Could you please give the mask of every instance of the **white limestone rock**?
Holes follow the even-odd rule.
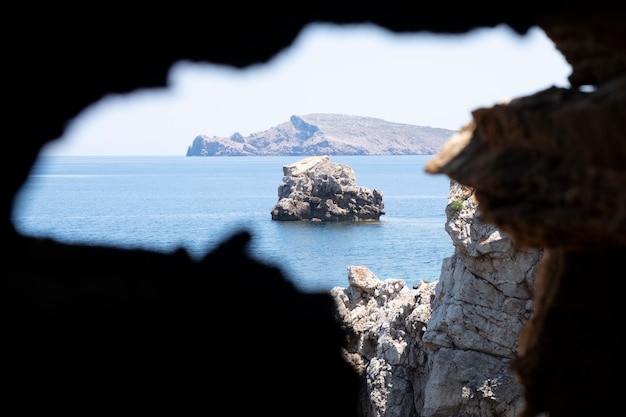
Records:
[[[348,266],[348,288],[335,287],[330,291],[336,301],[340,318],[344,324],[349,335],[349,342],[345,352],[346,359],[363,376],[363,388],[365,392],[363,402],[365,416],[398,416],[407,415],[406,410],[415,410],[414,401],[416,392],[413,387],[423,385],[426,357],[421,338],[431,314],[430,308],[436,282],[422,282],[414,289],[408,288],[403,279],[392,279],[380,280],[365,266]]]
[[[506,234],[481,221],[473,191],[451,181],[445,228],[455,245],[455,255],[443,260],[440,279],[434,282],[423,282],[411,291],[401,279],[379,280],[366,266],[349,266],[348,271],[349,287],[330,290],[337,303],[339,316],[350,336],[344,357],[362,376],[362,408],[364,417],[414,417],[439,417],[456,415],[516,417],[524,407],[522,391],[508,365],[517,353],[519,331],[532,315],[535,268],[544,254],[540,250],[518,248]]]

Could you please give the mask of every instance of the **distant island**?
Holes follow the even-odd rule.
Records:
[[[286,122],[262,132],[254,133],[246,137],[237,132],[227,138],[202,135],[197,136],[188,148],[186,156],[302,156],[325,155],[433,155],[439,153],[441,146],[456,132],[447,129],[396,123],[375,118],[334,114],[311,114],[302,116],[294,115]]]

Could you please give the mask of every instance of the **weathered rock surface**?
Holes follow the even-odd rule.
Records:
[[[623,186],[626,179],[626,21],[623,15],[611,14],[603,18],[581,16],[571,19],[546,19],[541,26],[573,68],[569,78],[572,88],[552,88],[491,107],[473,110],[473,120],[449,142],[428,167],[428,172],[445,175],[475,190],[484,220],[507,232],[518,246],[543,248],[544,256],[537,269],[533,315],[520,332],[518,356],[511,364],[517,378],[524,387],[526,408],[519,414],[523,417],[534,417],[542,412],[553,417],[569,416],[610,415],[620,412],[622,390],[619,384],[605,384],[601,398],[579,394],[588,391],[590,381],[615,381],[615,370],[624,368],[624,359],[610,353],[622,348],[621,338],[616,336],[615,328],[625,321],[621,289],[624,279],[623,259],[626,255],[626,193]],[[600,293],[589,297],[589,285],[601,285]],[[580,335],[590,329],[603,338]]]
[[[384,213],[383,193],[379,190],[356,185],[356,177],[352,168],[344,164],[330,162],[329,155],[305,158],[292,164],[283,166],[283,177],[278,189],[279,200],[271,211],[272,220],[283,221],[309,220],[320,221],[377,221]]]
[[[542,256],[541,250],[517,248],[506,234],[481,221],[473,191],[452,181],[448,200],[446,230],[454,242],[455,254],[443,261],[441,276],[437,282],[423,282],[414,289],[407,289],[403,280],[395,279],[380,280],[365,267],[349,266],[348,288],[333,288],[331,293],[337,302],[339,314],[349,336],[345,357],[362,377],[361,406],[365,417],[395,416],[517,416],[523,408],[523,392],[510,368],[510,361],[516,357],[520,329],[532,314],[535,268]]]
[[[337,302],[339,315],[347,330],[348,338],[345,354],[348,361],[361,376],[361,413],[363,417],[372,416],[406,416],[415,415],[416,408],[415,401],[420,401],[421,395],[420,388],[425,385],[427,360],[425,348],[421,340],[431,313],[431,304],[436,283],[421,282],[417,289],[409,289],[401,279],[387,279],[381,282],[366,266],[349,266],[348,271],[349,286],[345,288],[336,287],[331,290],[331,294]]]
[[[289,155],[300,156],[323,155],[422,155],[437,153],[454,131],[446,129],[397,123],[369,117],[334,114],[311,114],[299,116],[292,115],[289,121],[262,132],[254,133],[246,137],[237,132],[227,138],[211,137],[204,135],[197,136],[187,150],[187,156],[246,156]]]
[[[523,393],[510,368],[510,363],[517,355],[520,329],[529,319],[533,311],[534,280],[536,267],[543,255],[542,250],[517,248],[509,236],[492,225],[482,221],[473,190],[452,182],[448,201],[446,230],[451,237],[455,247],[455,255],[444,260],[430,319],[422,340],[429,348],[428,384],[424,387],[424,404],[421,416],[465,415],[470,416],[518,416],[523,407]]]
[[[6,132],[29,132],[5,143],[5,154],[12,160],[4,178],[5,270],[2,277],[5,354],[5,408],[41,407],[30,414],[61,410],[66,415],[83,415],[105,407],[163,414],[167,404],[176,413],[232,404],[232,386],[241,387],[242,375],[268,375],[289,383],[280,387],[260,381],[234,398],[240,415],[271,409],[272,416],[315,415],[353,417],[351,383],[343,377],[343,363],[333,361],[339,335],[318,320],[327,321],[326,299],[319,303],[285,290],[275,271],[233,270],[249,263],[235,250],[210,255],[200,263],[181,258],[180,252],[161,254],[45,242],[16,234],[11,222],[14,199],[43,147],[62,136],[72,119],[107,95],[170,86],[172,66],[187,59],[242,68],[268,62],[292,44],[304,26],[319,22],[378,25],[395,33],[467,34],[476,29],[506,25],[521,36],[534,26],[544,30],[571,66],[570,89],[554,90],[556,99],[540,101],[533,106],[499,106],[476,113],[476,128],[467,132],[477,153],[463,152],[440,171],[465,185],[475,186],[483,220],[491,219],[517,243],[546,248],[536,276],[534,312],[522,333],[516,367],[529,407],[520,417],[614,416],[623,413],[623,390],[618,378],[624,366],[622,327],[625,321],[622,294],[626,246],[620,214],[624,212],[625,88],[614,82],[626,74],[626,17],[622,3],[612,1],[539,3],[530,1],[486,13],[469,3],[453,15],[448,3],[379,4],[375,7],[310,7],[285,19],[280,7],[263,4],[263,17],[241,23],[241,4],[224,3],[211,19],[224,24],[188,24],[200,14],[195,8],[147,6],[151,19],[138,18],[126,9],[99,8],[100,19],[74,19],[70,13],[57,13],[55,19],[40,19],[29,27],[30,44],[13,43],[5,52],[7,79],[26,88],[6,88],[4,97],[10,112],[4,121]],[[207,301],[212,295],[233,293],[233,275],[247,281],[238,285],[236,315],[224,321],[224,310]],[[228,357],[246,360],[212,360],[225,357],[224,343],[207,343],[203,330],[208,328],[229,346]],[[198,382],[198,373],[227,378],[218,386]],[[567,97],[581,86],[587,87],[576,103]],[[171,31],[153,30],[159,20],[167,21]],[[114,21],[116,37],[100,36],[109,30]],[[85,42],[71,42],[77,32]],[[427,82],[417,73],[415,82]]]

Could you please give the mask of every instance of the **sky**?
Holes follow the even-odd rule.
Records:
[[[511,98],[526,96],[553,86],[568,87],[571,68],[540,28],[534,28],[524,35],[519,35],[506,26],[476,30],[464,35],[447,35],[427,33],[397,34],[373,25],[346,25],[314,24],[304,28],[291,47],[281,52],[269,62],[240,69],[206,63],[177,62],[170,68],[167,88],[145,89],[122,95],[110,95],[88,107],[69,123],[63,135],[43,150],[43,154],[116,156],[127,155],[184,155],[197,135],[228,137],[237,132],[245,136],[263,131],[287,121],[293,115],[328,113],[372,117],[392,122],[457,130],[470,122],[472,110],[491,106]]]

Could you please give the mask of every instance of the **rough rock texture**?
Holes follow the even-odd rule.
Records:
[[[424,406],[421,415],[426,416],[464,415],[469,416],[517,416],[523,407],[522,392],[510,368],[510,362],[517,356],[519,332],[523,324],[527,322],[533,311],[533,292],[536,267],[542,256],[542,250],[530,248],[524,249],[516,247],[509,236],[492,225],[483,221],[472,190],[453,182],[448,201],[446,230],[451,237],[455,247],[455,255],[444,260],[433,306],[433,313],[422,341],[429,346],[429,377],[424,392]]]
[[[443,173],[460,183],[475,188],[483,219],[507,232],[519,246],[544,248],[545,255],[537,270],[534,314],[521,332],[518,356],[513,363],[514,371],[525,389],[526,407],[521,415],[528,417],[544,412],[553,417],[581,415],[609,415],[615,412],[620,393],[619,384],[607,384],[602,391],[602,398],[574,393],[584,393],[593,381],[615,381],[615,369],[624,369],[624,356],[615,357],[610,352],[621,348],[615,330],[624,320],[620,287],[624,279],[623,260],[626,254],[626,196],[623,185],[626,180],[626,32],[626,20],[623,15],[615,15],[609,18],[547,19],[542,26],[574,69],[570,78],[573,87],[588,86],[585,90],[553,88],[500,105],[474,111],[472,122],[450,141],[426,169],[432,173]],[[596,296],[588,297],[589,282],[599,283],[605,290]],[[582,329],[593,329],[594,334],[607,335],[600,340],[593,337],[581,337]]]
[[[356,184],[356,179],[353,169],[347,165],[330,162],[329,155],[306,158],[283,167],[283,177],[278,189],[279,200],[271,211],[272,220],[283,221],[305,220],[324,221],[377,221],[384,212],[383,194],[380,190],[363,187]]]
[[[330,293],[335,299],[338,306],[338,313],[347,330],[348,336],[348,343],[345,350],[347,360],[361,376],[361,394],[360,408],[363,417],[376,416],[408,416],[415,415],[416,405],[413,403],[422,401],[421,388],[425,385],[427,357],[421,338],[431,313],[431,304],[436,283],[421,282],[417,289],[409,289],[403,280],[395,279],[379,280],[366,266],[349,266],[348,271],[348,288],[334,287]]]
[[[396,123],[370,117],[334,114],[323,114],[319,113],[299,116],[292,115],[288,122],[282,123],[265,131],[254,133],[246,137],[236,132],[228,138],[212,137],[204,135],[197,136],[187,150],[187,156],[211,156],[296,155],[304,156],[319,155],[418,155],[434,154],[438,152],[443,144],[454,132],[447,129]]]
[[[349,340],[346,349],[347,359],[361,376],[362,385],[361,406],[364,416],[378,417],[391,416],[397,417],[492,416],[515,417],[523,410],[523,392],[509,365],[517,355],[519,331],[532,314],[535,270],[543,254],[542,250],[517,248],[508,236],[493,226],[481,221],[473,190],[452,181],[448,199],[446,230],[454,242],[455,254],[444,260],[440,280],[432,283],[423,282],[415,289],[408,289],[402,280],[392,279],[381,281],[365,267],[349,267],[347,288],[334,288],[331,292],[339,307],[339,315],[347,330]]]
[[[77,19],[75,7],[42,2],[34,16],[31,3],[11,4],[14,26],[28,31],[24,42],[9,42],[3,52],[5,80],[11,80],[3,95],[6,112],[4,130],[13,134],[4,144],[5,165],[2,297],[4,378],[11,381],[2,406],[9,408],[42,405],[46,413],[93,414],[107,404],[113,411],[139,409],[142,413],[163,412],[163,401],[197,411],[199,407],[226,405],[242,415],[268,411],[275,415],[296,416],[304,410],[323,415],[351,416],[352,383],[344,377],[342,363],[334,360],[340,345],[333,323],[328,322],[328,297],[307,297],[286,288],[280,274],[250,262],[238,245],[229,245],[200,264],[177,253],[161,254],[67,245],[20,236],[11,225],[13,203],[43,145],[62,136],[71,119],[107,95],[168,86],[172,66],[179,61],[206,62],[240,68],[266,63],[291,45],[305,25],[317,22],[378,25],[394,33],[466,34],[474,29],[508,25],[522,38],[533,25],[545,30],[572,68],[570,89],[551,90],[532,99],[475,111],[467,132],[468,140],[433,169],[475,189],[483,218],[508,233],[517,244],[546,249],[537,272],[533,315],[522,331],[515,371],[522,384],[527,407],[522,416],[569,416],[618,415],[624,411],[620,380],[624,362],[621,328],[626,319],[621,299],[626,251],[623,217],[626,121],[623,78],[626,73],[626,14],[620,1],[542,2],[530,0],[484,10],[473,4],[457,4],[453,14],[448,2],[307,7],[285,18],[284,5],[250,4],[245,9],[248,16],[263,16],[243,21],[240,3],[222,3],[207,16],[205,6],[140,7],[98,7],[98,19]],[[223,295],[234,295],[235,309],[194,310],[190,306],[210,307]],[[112,347],[116,348],[110,379],[101,378]],[[174,372],[173,378],[155,379],[154,363]],[[191,389],[217,375],[228,379],[207,389]],[[63,381],[42,371],[52,365],[59,374],[77,376]],[[48,322],[66,329],[60,337],[44,325]],[[78,404],[77,388],[90,395],[89,402]],[[278,386],[267,383],[266,375],[289,383]],[[135,371],[136,358],[144,358],[144,373]],[[45,393],[62,403],[46,403]],[[307,341],[309,329],[321,330]],[[251,268],[232,270],[244,262]],[[102,308],[97,316],[92,315],[96,304]],[[330,355],[319,358],[319,349]]]

